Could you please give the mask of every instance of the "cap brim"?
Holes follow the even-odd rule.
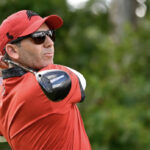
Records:
[[[45,23],[49,26],[50,29],[54,29],[54,30],[59,28],[63,25],[63,21],[62,18],[56,15],[51,15],[45,18],[43,19],[45,19]]]
[[[56,15],[51,15],[49,16],[44,18],[40,18],[42,19],[36,21],[25,30],[20,36],[21,38],[21,36],[25,36],[34,32],[39,29],[42,24],[45,23],[47,24],[50,29],[55,30],[59,28],[63,25],[63,20],[61,19],[62,18]]]

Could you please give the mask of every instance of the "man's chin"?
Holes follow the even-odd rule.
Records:
[[[49,65],[50,65],[54,64],[52,60],[51,62],[49,62],[47,63],[37,67],[36,69],[42,69],[48,66]]]

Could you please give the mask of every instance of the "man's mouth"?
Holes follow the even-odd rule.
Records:
[[[52,52],[48,52],[44,54],[44,55],[48,57],[51,57],[55,54]]]

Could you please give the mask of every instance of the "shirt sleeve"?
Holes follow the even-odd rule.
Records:
[[[71,68],[64,66],[60,66],[59,64],[60,69],[66,72],[69,76],[71,80],[71,89],[67,97],[66,96],[66,101],[73,103],[76,103],[81,102],[85,99],[85,95],[86,81],[82,74],[75,70]]]
[[[3,135],[1,131],[0,129],[0,136],[4,136]]]
[[[71,71],[77,76],[78,80],[77,82],[79,82],[76,84],[79,84],[80,89],[79,87],[81,95],[81,99],[80,102],[82,102],[84,100],[85,96],[86,82],[86,81],[83,75],[79,72],[69,67],[66,67]],[[76,90],[76,89],[75,88],[75,90]]]

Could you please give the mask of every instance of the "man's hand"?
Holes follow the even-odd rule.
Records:
[[[0,143],[7,142],[5,138],[2,136],[0,136]]]
[[[1,69],[5,69],[8,68],[8,64],[6,63],[2,60],[3,56],[0,51],[0,67]]]
[[[1,52],[0,53],[0,78],[2,76],[2,72],[1,74],[2,69],[7,69],[8,68],[8,64],[6,63],[2,60],[3,56]]]

